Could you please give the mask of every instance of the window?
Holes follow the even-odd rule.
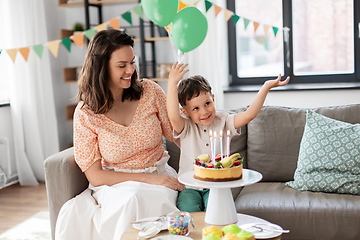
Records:
[[[291,77],[290,84],[329,83],[350,83],[360,87],[360,37],[359,33],[360,23],[360,2],[355,0],[330,0],[324,1],[302,0],[227,0],[227,8],[240,17],[235,26],[233,21],[228,21],[230,73],[232,77],[231,86],[242,85],[260,85],[267,79],[276,77],[280,74]]]

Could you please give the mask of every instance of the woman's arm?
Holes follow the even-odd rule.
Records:
[[[281,81],[281,75],[279,75],[277,79],[271,80],[266,81],[259,91],[255,98],[249,107],[245,112],[238,113],[235,115],[234,124],[235,128],[237,129],[245,125],[255,118],[261,109],[263,105],[267,95],[270,89],[276,87],[280,86],[284,86],[289,82],[290,78],[291,77],[287,77],[285,81]]]
[[[108,185],[109,186],[119,183],[127,181],[134,181],[152,184],[157,185],[161,185],[177,191],[181,191],[184,189],[184,185],[180,183],[177,179],[172,177],[168,175],[162,175],[147,173],[129,173],[119,172],[113,171],[103,170],[101,164],[101,159],[95,162],[84,172],[89,182],[94,186]]]

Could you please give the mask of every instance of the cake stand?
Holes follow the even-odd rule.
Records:
[[[189,186],[199,188],[206,188],[210,189],[207,207],[205,217],[205,222],[209,224],[216,225],[226,225],[234,223],[238,221],[236,209],[231,190],[231,188],[239,187],[253,184],[258,182],[262,179],[262,175],[260,173],[253,170],[243,169],[243,175],[242,179],[233,181],[223,182],[211,182],[201,181],[194,178],[194,171],[184,173],[177,178],[182,183]]]

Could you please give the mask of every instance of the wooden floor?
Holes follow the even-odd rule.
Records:
[[[40,211],[48,211],[48,206],[46,190],[45,183],[41,183],[37,186],[20,186],[19,184],[15,184],[5,188],[0,189],[0,234],[4,232],[14,226],[20,223]]]

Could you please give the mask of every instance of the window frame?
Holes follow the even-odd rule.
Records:
[[[288,27],[290,30],[289,34],[290,64],[289,68],[284,61],[284,76],[290,76],[291,80],[288,85],[288,89],[293,88],[292,85],[297,89],[326,88],[336,88],[337,84],[341,83],[341,88],[360,88],[360,35],[359,31],[360,25],[360,1],[353,0],[354,12],[354,73],[348,74],[347,73],[341,74],[311,75],[304,75],[298,76],[294,75],[293,66],[294,64],[292,47],[293,49],[292,22],[292,0],[282,0],[283,20],[283,28]],[[275,76],[263,77],[238,77],[237,72],[237,63],[236,32],[236,27],[231,19],[228,23],[228,42],[229,64],[229,70],[230,78],[229,87],[233,87],[257,85],[261,85],[265,81],[274,77]],[[227,9],[235,13],[235,0],[227,0]],[[283,58],[286,62],[286,44],[283,38]]]

